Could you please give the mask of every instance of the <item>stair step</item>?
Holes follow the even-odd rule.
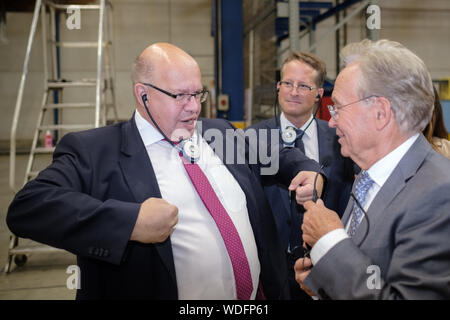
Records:
[[[55,148],[56,147],[49,148],[41,147],[37,147],[36,149],[35,147],[34,153],[43,154],[52,154],[54,152]]]
[[[42,246],[18,246],[14,248],[9,250],[9,254],[20,254],[39,253],[46,253],[61,252],[65,252],[65,250],[60,249],[44,245],[40,245]]]
[[[96,80],[92,79],[93,80],[75,81],[49,81],[48,84],[48,88],[51,89],[58,88],[77,87],[95,87],[96,85]]]
[[[65,129],[75,131],[89,129],[95,128],[95,125],[91,124],[75,124],[71,125],[67,124],[61,125],[62,124],[58,125],[48,125],[40,126],[39,129],[43,131],[50,130],[54,130]]]
[[[51,2],[47,4],[55,9],[62,10],[66,10],[69,8],[75,8],[83,10],[98,10],[100,9],[100,5],[68,5],[52,3]]]
[[[28,180],[32,180],[32,179],[36,178],[39,173],[39,171],[30,171],[27,175]]]
[[[52,42],[55,46],[65,48],[97,48],[98,46],[98,42],[94,41],[88,41],[78,42],[72,41],[56,42]],[[105,47],[108,45],[111,45],[111,42],[102,42],[102,46]]]
[[[44,107],[44,109],[68,109],[87,108],[93,108],[95,107],[95,103],[85,102],[87,103],[66,103],[50,104],[46,104]]]

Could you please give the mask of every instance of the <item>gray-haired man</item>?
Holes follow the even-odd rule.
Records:
[[[323,205],[322,201],[305,203],[306,211],[302,227],[304,241],[312,246],[311,259],[299,259],[296,263],[296,280],[307,293],[323,298],[346,299],[450,299],[450,161],[434,151],[421,133],[431,117],[434,97],[431,78],[422,60],[409,50],[397,42],[382,40],[376,42],[364,41],[344,47],[342,54],[345,67],[337,77],[332,97],[335,104],[329,108],[332,115],[329,125],[336,128],[343,155],[351,157],[362,170],[352,189],[354,197],[350,200],[341,222],[337,215]]]

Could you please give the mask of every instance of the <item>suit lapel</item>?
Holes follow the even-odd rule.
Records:
[[[120,166],[130,189],[134,196],[137,203],[141,203],[150,197],[161,198],[161,194],[151,162],[135,123],[134,116],[129,122],[125,123],[122,129],[122,141],[120,162]],[[171,245],[170,236],[165,242],[154,244],[162,260],[176,284],[175,270]]]
[[[288,222],[291,218],[291,207],[289,199],[290,199],[289,191],[283,187],[276,186],[271,187],[271,192],[278,193],[279,198],[284,208],[281,210],[277,210],[277,214],[274,214],[274,218],[279,226],[280,229],[286,230],[290,230],[290,227],[288,226]],[[270,130],[275,129],[279,130],[278,139],[278,147],[283,149],[283,143],[280,132],[280,127],[276,124],[280,124],[280,115],[277,115],[277,121],[275,117],[270,119],[265,122],[265,127],[261,128],[268,130],[267,139],[267,145],[271,145],[270,136]],[[288,243],[288,235],[286,235],[286,240],[281,242],[283,245]]]
[[[415,175],[420,166],[429,152],[431,148],[429,144],[421,134],[411,147],[403,157],[377,194],[367,211],[367,215],[369,216],[369,225],[376,225],[382,222],[384,212],[396,197],[405,187],[408,180]],[[353,237],[355,243],[359,243],[363,236],[367,228],[367,222],[364,218]]]
[[[278,133],[279,141],[278,139],[280,148],[281,147],[283,146],[283,142],[281,138],[281,130],[278,124],[280,124],[280,115],[277,115],[277,120],[274,118],[269,119],[266,123],[266,128],[259,128],[262,129],[266,129],[268,130],[267,139],[267,145],[271,145],[270,136],[271,138],[270,130],[275,129],[279,130],[279,135]],[[258,136],[259,138],[259,133]]]
[[[146,149],[140,136],[133,117],[130,121],[125,124],[122,129],[122,144],[121,148],[122,154],[120,158],[120,165],[129,187],[135,198],[136,202],[142,202],[151,196],[156,197],[161,197],[161,195],[153,168]]]

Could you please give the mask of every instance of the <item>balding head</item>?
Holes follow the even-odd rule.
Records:
[[[172,69],[182,69],[192,67],[198,67],[197,62],[187,53],[181,49],[169,43],[156,43],[147,47],[136,59],[133,65],[132,76],[133,84],[140,82],[151,82],[161,73],[165,73]]]
[[[148,47],[139,55],[134,64],[132,77],[137,110],[151,125],[155,126],[153,121],[148,114],[151,114],[154,120],[166,136],[175,141],[182,137],[188,137],[192,135],[196,122],[201,110],[201,104],[198,98],[203,88],[201,78],[200,68],[195,60],[183,50],[169,43],[157,43]],[[176,100],[181,96],[189,96],[187,100]],[[196,95],[195,99],[192,94]]]

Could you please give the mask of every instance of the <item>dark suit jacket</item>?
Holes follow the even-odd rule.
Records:
[[[77,293],[77,299],[123,298],[178,299],[178,294],[170,237],[165,242],[154,244],[145,244],[129,241],[142,202],[150,197],[161,197],[153,168],[133,118],[129,121],[106,127],[65,135],[55,149],[53,163],[20,191],[10,205],[7,217],[8,226],[18,237],[27,238],[75,253],[81,270],[81,288]],[[273,217],[257,177],[259,166],[246,164],[225,164],[238,182],[246,196],[248,212],[258,248],[258,253],[261,266],[261,282],[267,299],[286,298],[284,256],[277,238]],[[301,169],[310,170],[318,169],[317,165],[300,153],[292,155],[288,153],[283,168],[277,175],[286,183]],[[227,121],[203,119],[202,125],[203,131],[215,127],[221,134],[227,129],[235,129]],[[219,149],[216,154],[225,162]],[[225,146],[226,135],[217,138],[223,137]]]
[[[323,195],[322,196],[326,207],[336,212],[341,216],[343,214],[349,199],[352,186],[354,179],[354,166],[353,161],[349,158],[343,157],[340,152],[340,145],[334,128],[330,128],[325,120],[316,119],[317,123],[319,150],[319,161],[321,165],[327,158],[328,165],[322,168],[327,178]],[[287,188],[272,180],[263,187],[275,216],[277,227],[283,247],[287,249],[291,227],[290,221],[291,213],[289,199],[289,194]],[[278,129],[275,118],[272,118],[253,125],[251,128],[257,129]]]

